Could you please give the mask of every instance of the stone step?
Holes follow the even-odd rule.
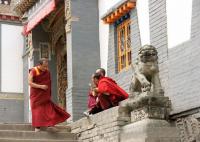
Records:
[[[5,123],[4,124],[0,124],[0,130],[21,130],[28,131],[32,131],[35,129],[29,124],[16,124],[8,123],[10,124]]]
[[[28,124],[0,124],[0,130],[17,130],[30,131],[34,131],[34,128],[30,125],[32,124],[26,123]],[[57,125],[56,128],[57,128],[61,131],[64,132],[62,131],[67,132],[71,132],[71,128],[69,126],[63,125]]]
[[[58,140],[46,139],[40,140],[42,139],[16,139],[4,138],[0,138],[0,142],[81,142],[77,140]]]
[[[76,140],[76,134],[73,134],[68,132],[64,132],[52,133],[43,131],[39,132],[29,131],[21,131],[17,130],[19,131],[13,130],[0,130],[0,138],[4,138],[19,139],[39,139],[37,138],[44,139],[61,140]]]

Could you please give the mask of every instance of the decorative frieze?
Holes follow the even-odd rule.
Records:
[[[200,140],[200,123],[195,117],[191,116],[187,116],[187,117],[178,118],[176,121],[176,125],[179,131],[180,136],[181,140],[181,142],[199,142]]]
[[[65,0],[65,18],[66,22],[65,29],[66,33],[70,32],[71,30],[71,1],[69,0]]]
[[[19,0],[16,4],[14,8],[14,11],[18,13],[17,14],[21,16],[33,6],[38,0],[27,0],[29,1],[25,0]]]
[[[64,25],[64,16],[63,15],[61,16],[60,17],[55,20],[57,21],[54,21],[54,24],[51,29],[52,33],[51,35],[52,41],[52,47],[54,47],[59,39],[60,37],[64,36],[65,38]]]
[[[139,121],[146,118],[157,119],[162,119],[164,120],[166,116],[166,108],[162,107],[152,106],[146,106],[140,109],[135,110],[131,112],[131,122],[134,122]]]

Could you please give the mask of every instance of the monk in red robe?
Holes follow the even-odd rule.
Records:
[[[102,109],[104,110],[118,105],[120,101],[124,100],[128,98],[128,94],[121,88],[120,88],[114,80],[108,77],[103,76],[101,73],[95,73],[94,78],[94,82],[97,86],[97,88],[95,88],[95,91],[98,92],[98,100]]]
[[[39,65],[31,69],[29,75],[29,84],[31,88],[30,89],[30,96],[32,115],[32,126],[36,128],[35,129],[36,132],[40,131],[41,126],[42,127],[47,127],[47,130],[52,131],[57,131],[57,129],[53,126],[59,123],[63,122],[70,117],[70,115],[51,101],[51,80],[50,73],[48,70],[48,60],[46,59],[42,59],[39,64]]]
[[[96,85],[95,85],[93,80],[94,74],[91,76],[91,83],[89,84],[90,88],[89,92],[88,93],[88,111],[84,112],[84,115],[88,117],[90,114],[94,114],[99,112],[102,111],[102,110],[98,102],[97,101],[97,95],[98,97],[97,93],[92,89],[96,88]]]

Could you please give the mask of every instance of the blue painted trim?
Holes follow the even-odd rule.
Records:
[[[127,14],[123,16],[114,23],[114,26],[118,26],[119,25],[126,20],[130,18],[130,14],[128,12]]]

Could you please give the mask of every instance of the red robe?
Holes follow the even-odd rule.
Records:
[[[88,109],[91,109],[95,107],[97,103],[96,104],[96,99],[97,97],[92,95],[92,91],[89,91],[88,96]]]
[[[107,109],[113,106],[117,106],[119,102],[128,98],[128,94],[121,88],[120,88],[114,80],[108,77],[104,77],[100,79],[98,85],[99,96],[98,96],[102,109]],[[107,93],[110,95],[105,95]]]
[[[59,123],[64,122],[68,117],[69,119],[70,115],[51,101],[51,84],[50,73],[48,70],[44,71],[39,70],[37,67],[35,67],[31,70],[33,77],[33,82],[37,84],[43,85],[47,85],[48,87],[48,89],[47,90],[43,90],[39,88],[35,88],[31,87],[30,90],[30,96],[32,115],[32,124],[34,127],[49,126],[53,126]]]

